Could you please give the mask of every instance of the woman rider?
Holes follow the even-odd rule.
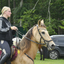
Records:
[[[18,30],[19,29],[15,26],[11,26],[11,24],[8,19],[11,15],[11,11],[10,7],[4,6],[1,11],[2,14],[0,16],[0,48],[5,51],[5,53],[3,57],[1,58],[0,63],[0,64],[4,64],[9,58],[11,54],[10,47],[11,49],[12,42],[12,38],[14,31]]]

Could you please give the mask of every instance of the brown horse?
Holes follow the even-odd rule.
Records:
[[[44,21],[43,20],[39,20],[37,25],[36,25],[29,29],[29,30],[26,34],[22,39],[20,43],[21,44],[17,46],[20,47],[20,52],[14,61],[11,62],[11,64],[34,64],[34,62],[33,62],[37,53],[38,49],[38,45],[41,44],[42,45],[46,45],[49,50],[54,49],[52,48],[56,45],[55,44],[51,39],[49,35],[45,25],[44,26]]]

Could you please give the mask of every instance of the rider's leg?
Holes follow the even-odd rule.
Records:
[[[5,62],[8,58],[9,57],[8,54],[5,54],[0,61],[0,64],[4,64]]]
[[[7,60],[6,64],[11,64],[11,61],[9,60]]]
[[[3,48],[1,49],[5,51],[5,53],[1,60],[0,59],[0,64],[4,64],[9,58],[11,53],[10,48],[10,47],[7,41],[0,41],[0,47]]]

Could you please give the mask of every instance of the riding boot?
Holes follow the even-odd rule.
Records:
[[[11,61],[9,60],[5,63],[7,64],[11,64]]]
[[[4,64],[5,63],[9,56],[10,55],[6,54],[1,58],[0,63],[0,64]]]

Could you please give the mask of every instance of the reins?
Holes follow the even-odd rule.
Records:
[[[50,40],[48,41],[43,38],[38,28],[38,25],[37,27],[38,31],[40,36],[41,36],[40,41],[40,43],[34,41],[27,37],[25,37],[23,38],[27,38],[26,39],[38,44],[45,45],[47,41],[48,43],[53,40]],[[17,30],[16,32],[18,36],[18,34],[23,37],[23,35],[22,33],[21,35],[21,32]],[[44,41],[44,43],[41,43],[41,37]]]
[[[45,45],[43,43],[39,43],[34,41],[27,37],[23,37],[25,38],[26,38],[26,39],[38,44]],[[20,31],[15,31],[21,36],[23,36]]]

